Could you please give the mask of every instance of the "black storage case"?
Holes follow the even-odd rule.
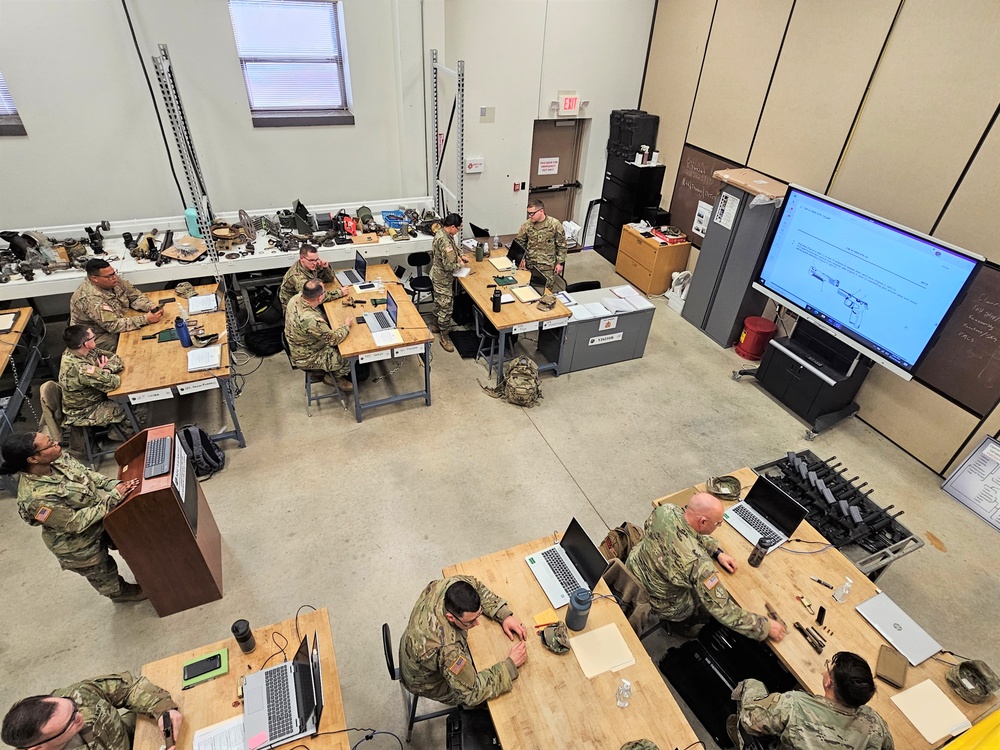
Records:
[[[659,120],[659,116],[648,114],[643,110],[612,110],[610,121],[610,135],[608,145],[608,153],[628,159],[633,159],[640,146],[647,145],[651,150],[655,149]]]
[[[463,709],[449,713],[447,720],[447,750],[494,750],[501,747],[488,709],[483,708]]]

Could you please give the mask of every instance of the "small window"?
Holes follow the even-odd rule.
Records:
[[[229,0],[230,13],[254,127],[355,124],[350,109],[349,84],[340,3],[336,0]]]
[[[26,131],[17,112],[16,107],[8,89],[2,74],[0,72],[0,136],[12,135],[21,136],[26,135]]]

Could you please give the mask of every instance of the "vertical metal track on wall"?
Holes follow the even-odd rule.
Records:
[[[226,278],[220,273],[218,265],[218,252],[210,230],[214,217],[204,179],[180,96],[166,44],[159,44],[160,55],[152,58],[163,100],[185,175],[188,189],[186,199],[196,212],[199,231],[207,248],[215,279],[218,284],[226,314],[229,343],[231,351],[238,346],[238,328],[232,307],[228,302]],[[231,357],[230,370],[234,369]]]
[[[464,211],[464,119],[465,73],[464,61],[458,61],[454,71],[439,63],[437,49],[431,49],[432,135],[434,139],[434,206],[437,214],[443,218],[445,211],[445,196],[450,197],[456,204],[455,212],[461,215]],[[448,188],[441,179],[441,172],[445,150],[450,133],[451,120],[449,120],[449,131],[441,139],[440,93],[439,73],[444,73],[454,77],[456,81],[456,93],[453,103],[453,117],[457,119],[456,138],[456,182],[454,191]]]

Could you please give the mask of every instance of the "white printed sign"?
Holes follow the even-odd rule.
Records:
[[[692,233],[701,237],[705,236],[712,210],[712,205],[704,201],[698,201],[697,211],[692,229]]]
[[[717,223],[728,229],[732,228],[740,202],[739,198],[728,193],[723,192],[720,196],[719,201],[719,206],[715,213],[714,220]]]
[[[392,356],[399,358],[416,354],[421,354],[424,350],[424,344],[415,344],[403,347],[398,347],[392,351]]]
[[[559,170],[560,157],[543,157],[538,159],[538,175],[548,175],[557,174]]]
[[[618,316],[611,316],[613,317],[604,318],[599,321],[598,330],[604,331],[608,330],[612,330],[616,328],[617,324]]]
[[[219,383],[214,377],[191,383],[181,384],[177,385],[178,394],[183,395],[219,388]]]
[[[538,321],[533,321],[515,325],[512,328],[512,333],[517,334],[538,330],[539,325]]]
[[[161,400],[169,399],[173,397],[173,393],[171,387],[146,391],[129,395],[129,401],[133,404],[138,404]]]
[[[358,359],[359,363],[365,363],[389,359],[392,355],[392,351],[389,349],[385,350],[359,355]]]
[[[619,333],[603,335],[604,336],[591,337],[589,340],[588,346],[600,345],[622,340],[624,333],[619,331]]]
[[[542,330],[547,330],[566,326],[570,318],[562,318],[553,320],[543,321],[542,326]]]

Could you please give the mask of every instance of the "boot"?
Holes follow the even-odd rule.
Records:
[[[138,584],[133,584],[125,583],[117,595],[110,597],[111,601],[118,603],[142,601],[148,599]]]
[[[454,352],[454,346],[447,332],[441,332],[439,340],[443,349],[448,352]]]
[[[348,378],[344,377],[336,377],[336,383],[337,387],[343,392],[348,393],[353,391],[353,384]]]

